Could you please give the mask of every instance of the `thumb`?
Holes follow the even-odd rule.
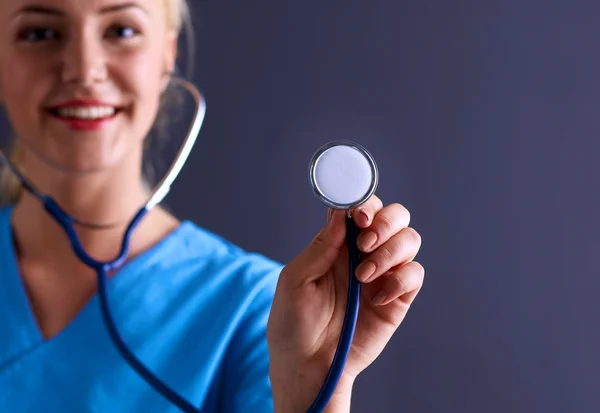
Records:
[[[289,280],[301,284],[303,284],[314,281],[326,274],[338,257],[341,249],[345,242],[346,228],[345,222],[346,216],[346,211],[330,209],[327,223],[312,240],[308,246],[295,258],[288,264],[286,272],[294,280]]]

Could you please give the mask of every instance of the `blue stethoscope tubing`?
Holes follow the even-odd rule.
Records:
[[[21,182],[23,188],[39,200],[45,209],[64,230],[77,257],[85,264],[97,272],[98,293],[102,317],[110,338],[123,359],[154,389],[185,413],[203,413],[202,409],[194,406],[173,390],[151,372],[135,355],[123,340],[115,324],[110,308],[107,290],[108,274],[121,268],[128,258],[130,241],[133,231],[144,217],[152,208],[163,200],[185,163],[194,145],[204,120],[206,109],[206,104],[203,96],[193,84],[185,80],[175,77],[170,80],[181,85],[191,93],[196,103],[195,115],[185,140],[168,172],[156,187],[145,204],[130,221],[124,235],[118,256],[109,262],[97,261],[87,253],[81,243],[74,226],[80,224],[85,226],[102,228],[102,226],[82,222],[70,216],[56,203],[52,197],[41,192],[22,174],[14,167],[1,150],[0,162],[4,162]],[[306,413],[319,413],[324,410],[332,396],[341,376],[350,350],[358,316],[361,285],[355,275],[356,267],[361,263],[361,256],[357,244],[359,229],[349,216],[346,220],[346,242],[348,247],[350,276],[345,317],[339,340],[330,370],[320,391]]]
[[[345,315],[343,324],[335,354],[330,369],[323,385],[318,395],[306,413],[320,413],[325,409],[335,390],[339,380],[343,372],[346,361],[350,351],[358,317],[361,291],[361,284],[355,275],[356,269],[361,262],[361,253],[357,244],[357,239],[360,231],[351,216],[346,217],[346,244],[348,249],[349,261],[349,282]]]

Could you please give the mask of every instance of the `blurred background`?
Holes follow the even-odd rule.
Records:
[[[178,215],[221,235],[247,250],[259,252],[285,263],[303,249],[326,221],[326,208],[312,195],[308,183],[308,163],[314,151],[330,140],[349,139],[364,145],[374,156],[382,173],[378,193],[385,203],[400,202],[412,212],[412,226],[422,234],[423,248],[417,259],[426,267],[425,284],[403,324],[379,359],[357,379],[352,412],[471,413],[542,412],[600,412],[600,347],[597,262],[600,258],[600,197],[596,189],[600,124],[600,54],[598,50],[600,5],[597,1],[519,0],[318,1],[268,0],[257,2],[193,1],[196,51],[191,79],[204,91],[208,104],[206,121],[190,160],[165,203]],[[174,151],[188,128],[185,118],[170,128],[167,146]],[[9,130],[3,117],[0,131],[5,143]]]

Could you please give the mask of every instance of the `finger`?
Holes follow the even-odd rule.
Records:
[[[412,261],[405,264],[391,274],[386,276],[381,285],[381,288],[375,293],[371,299],[372,304],[378,306],[384,306],[400,298],[405,304],[410,305],[423,285],[424,277],[424,269],[421,264]]]
[[[327,223],[329,222],[332,216],[332,214],[337,210],[333,208],[328,208],[327,219]]]
[[[373,219],[378,212],[383,209],[383,203],[376,195],[372,195],[367,201],[358,208],[352,210],[351,214],[355,222],[359,228],[367,228],[371,223]]]
[[[364,262],[359,265],[355,272],[356,276],[361,282],[366,283],[371,282],[394,267],[412,260],[416,255],[421,245],[421,237],[415,230],[409,227],[402,230],[370,254]]]
[[[312,240],[304,250],[290,262],[285,267],[280,278],[294,283],[294,285],[300,285],[314,281],[324,275],[331,267],[338,256],[345,240],[345,221],[346,211],[342,210],[331,210],[329,219],[327,223]],[[290,276],[293,276],[294,280],[289,280]]]
[[[410,220],[410,213],[405,207],[397,203],[394,203],[387,206],[379,211],[375,216],[371,225],[358,238],[358,245],[360,250],[367,253],[371,252],[387,241],[401,230],[409,226]]]

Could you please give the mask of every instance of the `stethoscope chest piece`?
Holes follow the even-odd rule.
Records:
[[[316,197],[329,207],[347,211],[346,220],[346,243],[348,251],[348,267],[349,273],[348,292],[344,320],[337,348],[329,371],[321,390],[310,407],[307,413],[321,413],[324,409],[333,394],[344,369],[347,358],[350,351],[358,317],[361,293],[361,284],[355,276],[356,269],[361,262],[362,257],[357,245],[357,241],[360,231],[349,211],[365,203],[374,193],[378,183],[378,171],[375,161],[366,149],[355,143],[348,141],[335,141],[324,145],[316,151],[310,162],[309,171],[309,178],[311,187]]]
[[[317,150],[310,161],[309,176],[311,187],[316,197],[329,207],[337,209],[352,209],[356,208],[368,200],[376,190],[378,182],[378,171],[376,163],[370,153],[363,147],[357,143],[346,141],[335,141],[326,144]]]

